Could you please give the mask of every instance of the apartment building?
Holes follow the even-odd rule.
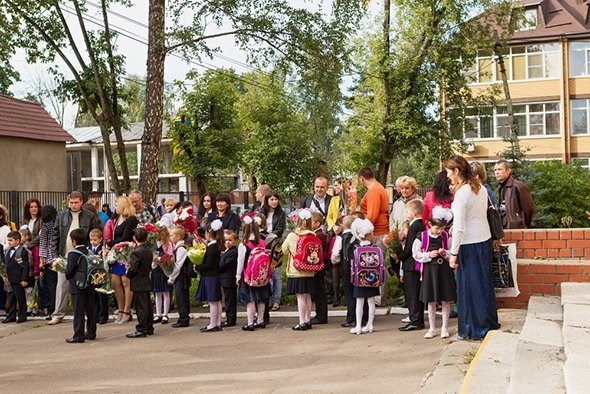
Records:
[[[534,160],[538,159],[561,160],[565,162],[578,161],[584,166],[590,168],[590,0],[522,0],[526,20],[514,34],[503,56],[521,144],[528,149],[527,158]],[[492,108],[467,109],[465,115],[469,123],[460,130],[469,146],[467,154],[470,158],[490,162],[498,158],[498,153],[506,149],[507,144],[501,137],[511,133],[506,105]],[[495,84],[502,84],[502,77],[497,57],[490,51],[481,50],[475,63],[468,72],[476,78],[471,87],[476,94]]]

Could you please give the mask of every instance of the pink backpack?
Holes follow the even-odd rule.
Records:
[[[318,272],[324,270],[323,253],[323,249],[321,241],[316,235],[310,234],[307,234],[298,236],[295,254],[293,254],[292,259],[294,268],[299,271],[312,272]]]
[[[256,247],[252,242],[247,242],[247,247],[251,250],[244,274],[244,281],[248,286],[255,287],[261,287],[265,286],[269,283],[271,275],[271,259],[265,248],[265,242],[261,239],[259,243]]]
[[[383,254],[380,248],[376,246],[367,245],[365,246],[358,246],[354,249],[353,258],[351,266],[351,281],[354,287],[379,287],[384,281],[384,261]]]

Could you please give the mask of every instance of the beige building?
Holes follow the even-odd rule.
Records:
[[[522,0],[526,20],[510,41],[508,48],[503,56],[522,147],[528,148],[527,159],[557,159],[567,162],[577,160],[584,166],[590,168],[590,2],[581,0]],[[506,105],[493,108],[468,109],[465,115],[469,124],[458,131],[456,125],[451,126],[454,132],[462,132],[468,145],[467,155],[471,158],[486,161],[498,159],[497,154],[507,148],[507,143],[501,139],[510,132]],[[471,87],[475,93],[485,90],[493,84],[502,84],[502,78],[496,57],[492,53],[480,51],[477,60],[468,73],[476,78]]]

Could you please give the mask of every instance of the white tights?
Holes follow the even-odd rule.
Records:
[[[363,311],[365,300],[367,300],[368,306],[368,313],[369,311],[368,319],[366,327],[371,328],[373,327],[373,324],[376,310],[375,297],[370,297],[366,298],[356,298],[356,329],[359,330],[361,329]]]
[[[451,308],[450,307],[450,303],[447,301],[441,301],[442,309],[442,325],[441,330],[448,330],[448,324],[450,313]],[[436,327],[436,302],[428,302],[428,315],[430,330],[434,330]]]
[[[256,323],[260,324],[264,322],[265,304],[264,302],[257,303],[253,301],[247,303],[246,306],[248,325],[253,325],[256,316]]]
[[[298,310],[299,320],[300,325],[311,321],[311,311],[312,305],[311,294],[307,293],[296,293]]]
[[[170,302],[170,292],[166,291],[164,292],[154,292],[154,296],[156,305],[156,316],[167,316],[169,312]]]
[[[210,322],[208,326],[206,327],[209,329],[216,327],[221,326],[222,305],[221,301],[216,301],[214,302],[209,302],[210,308]]]

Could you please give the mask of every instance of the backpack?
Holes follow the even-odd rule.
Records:
[[[92,253],[85,254],[75,248],[72,252],[79,254],[79,266],[74,278],[76,286],[79,290],[94,289],[104,287],[107,283],[108,274],[104,267],[104,264],[100,256]]]
[[[28,256],[29,267],[28,274],[28,283],[27,287],[34,287],[35,280],[34,273],[33,256],[31,251],[27,248],[21,245],[19,245],[15,251],[14,257],[18,264],[22,265],[23,262],[22,257],[23,252],[27,252]]]
[[[324,268],[322,243],[316,235],[312,234],[299,235],[298,237],[295,254],[293,256],[293,265],[295,269],[299,271],[316,272],[322,271]]]
[[[426,230],[421,233],[421,240],[422,244],[421,249],[422,252],[428,252],[429,242],[429,237],[428,230]],[[448,251],[448,234],[445,230],[441,233],[442,241],[442,248]],[[422,280],[424,263],[416,261],[414,265],[416,271],[420,272],[420,280]]]
[[[265,247],[266,251],[269,255],[271,260],[271,270],[274,270],[276,267],[280,267],[282,264],[283,253],[282,248],[282,239],[275,234],[271,233],[266,237],[265,242]]]
[[[324,246],[324,258],[326,261],[331,263],[331,257],[335,243],[336,239],[336,237],[333,231],[328,231],[330,232],[327,232],[325,241]]]
[[[382,251],[379,247],[370,245],[364,246],[357,246],[354,250],[353,258],[351,268],[351,281],[354,286],[359,287],[379,287],[384,281],[384,260]]]
[[[255,287],[261,287],[265,286],[269,283],[271,275],[271,259],[265,248],[265,242],[261,240],[256,247],[252,242],[247,242],[247,247],[251,250],[244,273],[244,281],[248,286]]]
[[[195,268],[194,264],[192,263],[188,257],[186,257],[182,266],[181,271],[187,278],[196,278],[198,277],[198,273]],[[186,245],[182,244],[177,247],[174,248],[173,256],[175,261],[177,260],[176,256],[176,252],[179,247],[184,247],[186,250]]]

